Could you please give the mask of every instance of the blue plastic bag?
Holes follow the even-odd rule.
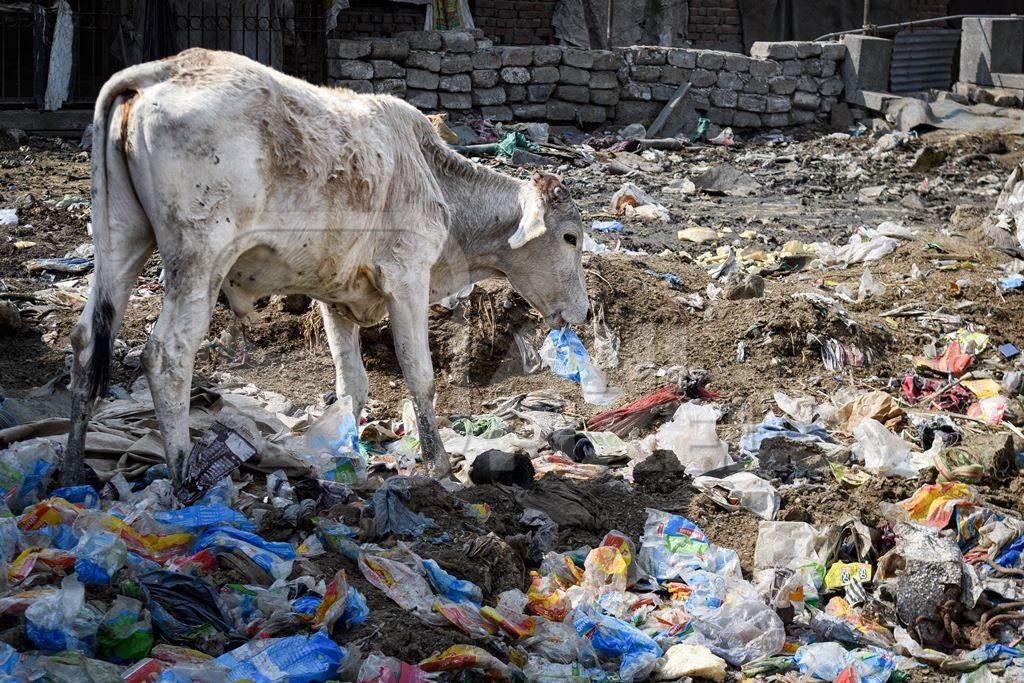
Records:
[[[315,614],[316,610],[322,601],[320,596],[313,594],[307,594],[291,602],[291,611],[297,614],[310,615]]]
[[[590,639],[595,650],[602,657],[620,659],[619,674],[620,679],[625,682],[643,680],[648,676],[663,653],[659,645],[651,638],[635,627],[617,618],[597,612],[590,607],[583,607],[575,610],[572,615],[573,626],[579,635]]]
[[[308,637],[298,635],[282,638],[252,641],[213,660],[229,668],[227,681],[253,681],[257,683],[317,683],[336,678],[338,670],[346,656],[346,651],[330,639],[322,630]]]
[[[453,602],[469,602],[478,606],[482,605],[483,596],[480,588],[471,582],[459,579],[450,574],[443,569],[433,560],[428,559],[423,561],[424,569],[426,570],[428,579],[436,591]]]
[[[91,530],[85,532],[78,544],[73,551],[76,555],[75,570],[80,580],[86,584],[109,584],[111,577],[125,564],[127,557],[127,548],[125,542],[116,534],[106,531],[95,531]]]
[[[27,636],[39,649],[48,652],[58,652],[66,650],[80,650],[91,657],[102,615],[85,602],[85,587],[72,573],[62,580],[61,589],[38,599],[25,610],[25,626]]]
[[[97,508],[99,504],[99,495],[93,487],[88,485],[73,486],[57,488],[50,493],[50,497],[62,498],[70,502],[83,507],[93,509]]]
[[[164,511],[153,514],[153,518],[159,523],[190,531],[195,531],[216,524],[228,524],[247,531],[255,531],[255,524],[250,520],[240,513],[222,504],[212,504],[210,505],[194,505],[175,510]]]
[[[226,550],[239,550],[251,559],[275,579],[286,578],[291,572],[292,562],[297,555],[292,544],[281,542],[270,542],[255,534],[223,524],[218,524],[208,528],[197,540],[194,547],[195,552],[209,548],[214,554]]]
[[[581,371],[589,365],[589,355],[578,336],[568,326],[558,330],[551,330],[547,337],[547,342],[553,346],[553,352],[550,358],[550,365],[552,372],[558,376],[579,383],[581,382]]]

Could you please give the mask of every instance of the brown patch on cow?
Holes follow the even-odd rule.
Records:
[[[535,172],[531,178],[531,181],[540,193],[542,197],[545,201],[559,200],[568,196],[568,191],[561,179],[554,175],[540,172]]]
[[[138,91],[132,90],[130,95],[124,99],[120,109],[120,126],[118,143],[122,152],[126,152],[128,124],[131,112],[140,94]]]

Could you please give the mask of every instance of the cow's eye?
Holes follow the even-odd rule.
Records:
[[[573,234],[565,234],[564,237],[565,241],[570,245],[574,247],[577,245],[577,237]]]

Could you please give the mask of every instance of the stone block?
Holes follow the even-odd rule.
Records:
[[[793,109],[789,114],[791,122],[795,124],[801,125],[815,122],[817,119],[817,113],[813,111],[798,109]]]
[[[710,100],[713,105],[717,107],[728,108],[732,108],[736,107],[738,98],[736,91],[720,88],[714,88],[711,92]]]
[[[563,101],[555,99],[551,99],[546,104],[546,118],[553,121],[574,121],[578,105],[575,103]]]
[[[795,78],[777,77],[769,80],[771,92],[776,94],[785,95],[789,95],[796,91],[797,87],[797,82]]]
[[[766,97],[761,95],[745,94],[739,94],[737,101],[737,108],[749,112],[761,113],[766,111]]]
[[[535,83],[558,83],[560,76],[560,72],[559,67],[551,66],[540,66],[531,68],[531,75],[530,82]]]
[[[736,127],[745,128],[757,128],[761,126],[761,118],[758,114],[746,111],[736,111],[732,125]]]
[[[813,78],[809,76],[801,76],[797,81],[797,90],[807,92],[812,92],[816,93],[818,90],[818,82]]]
[[[473,53],[471,57],[474,69],[498,69],[501,65],[501,55],[492,49],[487,50],[483,50]]]
[[[821,55],[822,59],[830,61],[840,61],[844,59],[846,52],[846,46],[841,42],[828,42],[821,44]]]
[[[756,77],[752,76],[744,83],[743,92],[747,93],[764,95],[768,93],[770,89],[769,79],[762,77]]]
[[[438,96],[435,91],[427,90],[417,90],[407,89],[406,94],[406,101],[420,109],[436,109],[438,104]]]
[[[749,71],[752,76],[767,77],[775,76],[781,73],[781,68],[779,62],[772,60],[751,60],[749,67]]]
[[[562,83],[576,85],[584,85],[590,82],[590,72],[584,69],[566,65],[559,66],[559,82]]]
[[[478,88],[473,90],[471,94],[473,104],[476,106],[481,106],[500,105],[506,103],[506,94],[503,88],[497,87],[495,88]]]
[[[750,51],[750,55],[755,58],[763,59],[786,60],[796,59],[797,55],[797,51],[796,44],[792,42],[759,42],[752,43]]]
[[[824,77],[829,77],[835,75],[837,71],[837,63],[836,61],[821,59],[821,68],[820,75]]]
[[[637,65],[662,65],[666,63],[667,59],[666,51],[662,48],[651,46],[644,46],[633,48],[634,62]]]
[[[796,44],[796,57],[802,59],[819,56],[822,52],[822,44],[814,42],[800,42]]]
[[[569,48],[562,51],[562,64],[573,67],[588,69],[593,68],[595,56],[591,51]]]
[[[559,85],[556,90],[556,96],[561,99],[572,102],[583,103],[588,103],[590,99],[589,95],[590,91],[586,86],[580,85]]]
[[[662,70],[660,66],[650,65],[638,65],[631,68],[631,76],[633,80],[652,83],[660,80]]]
[[[363,57],[369,56],[371,48],[369,40],[361,39],[341,40],[337,39],[327,40],[328,51],[327,55],[329,59],[357,59]]]
[[[411,68],[416,68],[436,72],[440,70],[443,53],[427,51],[412,50],[405,61],[405,66]]]
[[[820,99],[818,95],[802,91],[797,91],[793,96],[793,107],[797,109],[817,111],[820,103]]]
[[[500,70],[500,77],[503,82],[511,84],[524,84],[529,82],[530,78],[530,70],[521,66],[506,66]]]
[[[631,81],[623,86],[620,90],[620,98],[628,100],[651,100],[651,88],[649,84],[644,84]]]
[[[730,108],[710,107],[707,112],[707,118],[719,126],[727,126],[732,125],[735,114],[735,110]]]
[[[960,58],[960,80],[988,86],[994,85],[991,73],[1022,73],[1022,58],[1024,58],[1024,18],[993,18],[967,17],[962,20]]]
[[[724,65],[726,53],[716,51],[704,50],[697,53],[697,67],[714,71],[720,70]]]
[[[707,87],[716,84],[717,80],[717,74],[716,72],[704,69],[695,69],[691,74],[690,81],[692,87]]]
[[[676,85],[688,80],[689,72],[679,67],[668,65],[660,67],[661,71],[660,82]]]
[[[542,83],[540,84],[531,84],[526,87],[528,101],[533,102],[545,102],[550,98],[556,87],[554,83]]]
[[[728,71],[718,71],[717,86],[720,88],[728,89],[738,91],[743,89],[744,84],[742,79],[738,74]]]
[[[513,110],[507,106],[481,106],[481,114],[484,119],[495,121],[508,122],[514,120]]]
[[[803,66],[800,60],[788,60],[781,63],[782,70],[781,72],[783,76],[791,77],[795,78],[803,75]]]
[[[533,61],[533,52],[532,48],[526,47],[502,47],[497,48],[501,56],[501,64],[504,66],[510,66],[515,67],[531,65]]]
[[[463,53],[471,53],[477,50],[476,40],[472,33],[465,31],[442,31],[441,36],[444,47],[448,52]]]
[[[590,105],[583,104],[577,108],[577,114],[581,123],[600,123],[606,121],[606,108],[602,106]]]
[[[1001,73],[995,72],[990,74],[994,85],[1000,88],[1016,90],[1024,90],[1024,73]]]
[[[329,82],[332,86],[346,88],[357,93],[368,94],[372,94],[374,90],[372,82],[368,80],[355,80],[341,79],[339,80],[331,78]]]
[[[617,89],[619,85],[618,77],[615,71],[591,71],[588,85],[592,88],[606,89],[615,88]]]
[[[678,87],[670,84],[656,83],[657,84],[651,84],[652,100],[664,102],[670,100]]]
[[[488,88],[493,87],[498,84],[499,78],[498,71],[493,69],[476,69],[471,72],[471,80],[474,87]]]
[[[822,60],[818,59],[807,59],[803,61],[803,72],[805,75],[816,76],[820,76],[822,73]]]
[[[517,84],[506,84],[504,87],[506,94],[506,100],[509,102],[522,102],[527,100],[527,90],[526,86]]]
[[[471,55],[464,53],[450,53],[443,55],[441,63],[440,72],[444,74],[467,73],[471,71],[473,67]]]
[[[432,90],[436,90],[439,83],[439,78],[438,74],[428,71],[417,69],[406,69],[406,80],[409,88],[413,89]]]
[[[622,61],[618,54],[614,52],[606,50],[591,51],[593,62],[590,68],[597,70],[616,70],[622,65]]]
[[[377,94],[387,94],[399,96],[403,96],[407,90],[406,81],[401,78],[384,78],[373,80],[373,91]]]
[[[688,49],[673,48],[668,51],[667,56],[667,63],[670,65],[688,69],[696,68],[697,64],[697,53]]]
[[[404,61],[407,57],[410,51],[410,46],[407,40],[397,37],[390,38],[375,38],[371,39],[371,56],[376,59],[381,59],[399,61]]]
[[[761,115],[761,122],[764,127],[784,127],[789,125],[789,115],[786,113],[767,113]]]
[[[410,31],[398,33],[395,37],[404,39],[408,43],[411,50],[424,50],[433,51],[442,50],[443,42],[440,32],[434,31]]]
[[[547,112],[546,104],[512,104],[513,117],[518,120],[542,120],[546,118]]]
[[[710,99],[711,88],[705,87],[699,88],[691,87],[688,91],[686,97],[686,104],[696,109],[706,109],[711,106]]]
[[[332,60],[329,64],[329,75],[334,78],[338,79],[355,80],[367,80],[373,77],[373,68],[370,63],[356,60]]]
[[[619,101],[619,93],[618,89],[610,89],[606,90],[594,89],[590,89],[590,102],[594,104],[605,106],[615,106]]]
[[[835,96],[841,93],[843,89],[843,79],[836,77],[818,80],[818,90],[822,95],[829,96]]]
[[[764,111],[768,113],[784,113],[790,111],[792,107],[792,103],[790,98],[778,95],[768,95],[765,99],[765,107]]]
[[[663,106],[663,103],[632,100],[623,100],[616,105],[614,118],[617,123],[622,123],[626,124],[636,122],[653,121]]]
[[[739,54],[728,54],[725,58],[725,68],[732,72],[745,72],[749,70],[752,60],[747,56]]]
[[[562,50],[559,46],[549,45],[543,45],[533,47],[533,64],[536,66],[556,66],[561,63],[562,54]]]
[[[405,69],[395,62],[388,60],[371,60],[374,78],[400,78],[405,76]]]
[[[891,56],[893,41],[876,37],[857,35],[848,35],[843,37],[843,42],[846,47],[846,54],[843,63],[843,71],[844,87],[848,101],[852,94],[858,91],[875,91],[884,92],[888,91]]]
[[[463,110],[472,108],[472,99],[469,93],[443,92],[438,92],[439,102],[440,109],[457,110]]]
[[[470,74],[461,73],[459,74],[442,75],[439,80],[438,89],[447,92],[459,92],[461,93],[470,92],[472,85]]]

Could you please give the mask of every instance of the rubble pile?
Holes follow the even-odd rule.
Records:
[[[220,305],[199,363],[189,414],[193,446],[180,487],[171,484],[139,355],[162,296],[161,262],[153,256],[134,292],[114,357],[113,386],[88,427],[84,485],[58,486],[68,425],[67,333],[83,303],[93,256],[88,238],[88,155],[65,143],[33,138],[0,147],[0,332],[11,351],[0,362],[0,672],[13,680],[172,681],[681,680],[1024,681],[1024,433],[1022,192],[1019,140],[993,135],[900,132],[877,120],[840,132],[770,133],[747,137],[705,119],[694,136],[660,150],[642,128],[590,134],[469,119],[435,124],[479,161],[523,177],[542,164],[564,176],[585,216],[584,262],[595,313],[585,326],[547,330],[508,286],[486,282],[431,310],[431,329],[444,445],[454,464],[453,481],[425,477],[414,411],[403,395],[385,324],[362,334],[372,398],[362,416],[353,415],[351,397],[326,394],[334,375],[320,330],[303,299],[262,302],[261,320],[240,331]]]

